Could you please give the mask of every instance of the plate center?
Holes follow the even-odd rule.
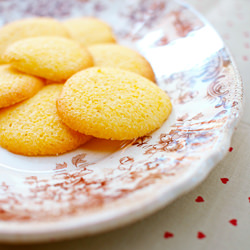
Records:
[[[61,170],[68,166],[69,169],[79,163],[84,163],[90,165],[97,163],[103,159],[108,157],[123,146],[124,142],[122,141],[116,141],[97,139],[95,138],[76,150],[57,156],[48,156],[38,157],[40,156],[33,157],[20,155],[12,153],[0,147],[0,167],[3,169],[16,172],[24,172],[32,174],[53,172],[56,170],[60,171]]]

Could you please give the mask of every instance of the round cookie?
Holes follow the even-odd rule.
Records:
[[[129,48],[120,45],[114,44],[98,44],[100,45],[95,45],[88,47],[89,50],[93,57],[95,66],[108,67],[112,67],[119,68],[131,71],[141,75],[147,78],[152,81],[155,81],[155,76],[152,68],[148,61],[141,55],[137,52]]]
[[[72,38],[80,42],[80,44],[84,46],[88,46],[93,44],[104,43],[114,43],[116,42],[111,29],[109,25],[102,21],[96,18],[90,17],[86,17],[82,18],[77,18],[69,19],[67,20],[63,23],[68,30]]]
[[[169,115],[172,108],[170,100],[166,93],[151,81],[135,73],[119,69],[109,68],[94,67],[79,72],[70,78],[65,84],[61,94],[57,101],[57,106],[58,114],[67,125],[73,129],[82,133],[105,139],[122,140],[126,140],[139,137],[149,133],[162,125]]]
[[[0,39],[1,37],[0,46],[0,63],[5,63],[2,57],[2,55],[8,46],[16,41],[30,37],[41,36],[54,36],[69,37],[69,34],[66,28],[59,22],[51,18],[46,18],[41,17],[37,18],[33,18],[25,19],[9,23],[3,26],[0,30]]]
[[[72,130],[62,123],[57,113],[56,106],[56,101],[62,89],[63,85],[61,84],[53,84],[45,87],[30,99],[9,108],[6,108],[0,111],[0,145],[10,151],[14,153],[31,156],[54,155],[60,154],[75,149],[90,139],[90,137],[79,133]]]
[[[72,75],[77,72],[93,65],[93,61],[92,57],[88,51],[73,40],[59,37],[43,36],[44,37],[39,37],[24,39],[14,43],[8,47],[3,56],[7,62],[20,71],[57,82],[61,82],[67,79]]]
[[[16,70],[9,65],[1,65],[0,68],[0,108],[7,107],[24,100],[31,97],[37,93],[44,85],[42,80],[36,77],[25,74]]]

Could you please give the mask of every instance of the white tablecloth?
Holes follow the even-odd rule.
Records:
[[[24,246],[18,247],[18,249],[45,249],[50,250],[83,249],[122,250],[133,249],[137,250],[188,249],[216,250],[227,249],[250,249],[250,152],[250,111],[250,7],[250,0],[186,0],[208,19],[224,39],[235,59],[243,79],[245,91],[245,112],[233,137],[232,143],[227,156],[218,165],[201,185],[191,192],[183,196],[159,212],[141,221],[129,226],[103,234],[86,238],[81,238],[63,242]],[[17,247],[0,245],[0,249],[14,249]]]

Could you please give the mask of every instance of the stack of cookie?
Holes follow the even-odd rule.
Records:
[[[12,152],[29,156],[56,155],[75,149],[93,137],[116,140],[130,140],[147,134],[160,127],[170,114],[172,108],[170,100],[164,91],[157,87],[153,70],[147,60],[137,52],[117,44],[111,29],[107,24],[95,18],[80,18],[68,20],[62,23],[50,18],[34,18],[18,21],[5,25],[0,31],[0,98],[0,145]]]

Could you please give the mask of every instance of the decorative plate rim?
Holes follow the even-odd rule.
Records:
[[[29,227],[30,223],[27,226],[19,225],[15,222],[9,222],[9,228],[2,227],[2,222],[0,222],[0,242],[43,242],[52,240],[69,239],[73,237],[91,235],[127,225],[145,217],[161,209],[171,202],[200,184],[209,174],[214,167],[224,158],[228,151],[233,133],[243,113],[244,97],[243,101],[239,103],[239,109],[236,115],[231,114],[229,118],[230,122],[229,126],[225,128],[224,133],[220,135],[220,140],[216,142],[216,146],[211,152],[207,153],[205,158],[201,161],[196,162],[194,167],[186,174],[179,177],[179,179],[172,184],[170,189],[166,189],[155,195],[154,199],[145,200],[137,206],[133,206],[133,209],[114,211],[110,217],[97,218],[95,222],[91,221],[88,225],[80,216],[66,218],[61,221],[41,223],[39,222],[39,227]],[[231,62],[236,82],[241,86],[240,90],[243,96],[244,90],[242,80],[239,71],[236,66],[235,62],[229,50],[223,40],[224,47]],[[215,31],[212,25],[199,13],[190,6],[190,5],[178,0],[174,0],[179,4],[185,5],[192,12]],[[139,211],[143,206],[143,214]],[[219,147],[221,151],[217,151]]]

